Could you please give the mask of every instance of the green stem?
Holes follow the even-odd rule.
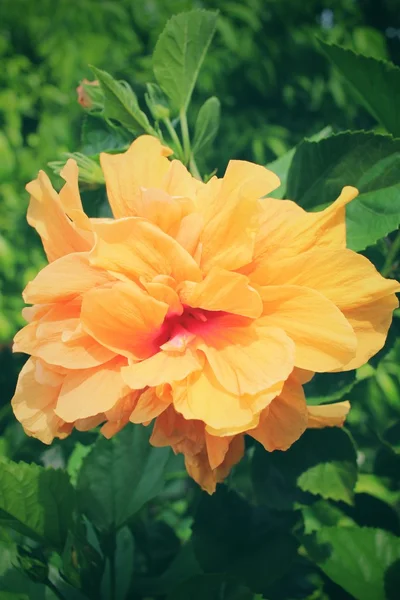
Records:
[[[196,162],[194,158],[193,153],[190,158],[190,170],[193,176],[201,181],[202,181],[202,178],[197,166]]]
[[[66,600],[63,594],[57,588],[48,578],[44,583],[45,583],[45,586],[49,588],[59,600]]]
[[[182,136],[183,143],[184,159],[186,166],[189,162],[191,154],[191,147],[186,112],[183,108],[180,112],[180,120]]]
[[[177,154],[178,152],[178,157],[180,160],[184,159],[184,154],[182,146],[178,136],[169,118],[167,118],[162,120],[167,129],[172,139],[176,146]]]
[[[392,269],[392,265],[400,249],[400,232],[398,232],[397,236],[390,247],[384,264],[381,271],[382,276],[387,277],[385,276],[389,275]]]

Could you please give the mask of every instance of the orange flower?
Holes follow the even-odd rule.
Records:
[[[156,419],[151,440],[154,445],[171,445],[176,452],[184,452],[188,473],[211,493],[243,454],[243,434],[248,433],[270,450],[286,450],[307,428],[342,424],[349,408],[348,403],[307,408],[301,385],[315,373],[354,369],[363,364],[383,346],[397,301],[398,282],[383,279],[367,259],[345,248],[345,205],[357,195],[357,190],[346,186],[337,200],[323,212],[309,214],[291,201],[261,198],[279,186],[279,178],[263,167],[240,161],[231,161],[222,180],[214,177],[206,184],[194,179],[179,161],[167,159],[170,151],[154,138],[142,135],[123,155],[100,155],[113,219],[90,219],[84,214],[78,188],[78,171],[75,161],[69,160],[62,173],[66,183],[58,195],[43,172],[26,187],[31,195],[27,221],[39,231],[49,263],[25,289],[24,300],[34,306],[25,310],[28,323],[15,337],[15,350],[33,355],[22,371],[13,401],[14,412],[28,433],[48,443],[76,428],[85,430],[103,423],[102,432],[109,438],[129,422],[147,424]]]

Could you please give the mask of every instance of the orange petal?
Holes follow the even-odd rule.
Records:
[[[90,233],[77,229],[73,223],[66,215],[61,203],[59,196],[53,188],[47,175],[42,171],[40,171],[37,179],[29,183],[26,187],[31,196],[27,216],[28,223],[36,229],[40,236],[48,259],[50,262],[67,254],[74,252],[80,252],[89,250],[92,245],[92,237]]]
[[[282,330],[272,327],[249,327],[227,328],[204,336],[204,342],[198,343],[198,348],[203,351],[218,383],[229,392],[236,395],[255,394],[273,388],[276,394],[280,392],[284,382],[292,371],[294,363],[295,349],[293,342]]]
[[[201,214],[196,213],[192,213],[183,217],[175,234],[174,237],[179,244],[198,262],[197,257],[197,251],[199,247],[199,241],[204,225],[204,220]]]
[[[242,161],[231,161],[221,182],[210,181],[203,189],[199,198],[199,205],[204,212],[205,225],[201,237],[202,250],[201,259],[201,266],[204,271],[208,271],[215,265],[231,270],[235,270],[250,262],[253,254],[255,234],[258,227],[258,219],[260,212],[260,207],[256,200],[279,186],[279,180],[277,176],[263,167]]]
[[[234,436],[219,437],[210,435],[208,432],[205,432],[205,439],[209,463],[212,470],[213,470],[220,466],[223,462],[228,451],[231,442]]]
[[[308,416],[309,414],[308,425],[309,428],[321,428],[329,426],[342,426],[350,409],[350,404],[348,401],[345,401],[333,404],[314,406],[308,406]]]
[[[300,437],[307,427],[308,419],[307,407],[302,386],[296,382],[292,377],[286,383],[279,397],[273,400],[269,406],[262,412],[258,426],[247,433],[261,443],[267,451],[280,450],[286,450]]]
[[[161,384],[182,380],[191,373],[202,368],[202,363],[197,356],[195,351],[187,348],[185,352],[169,352],[162,351],[140,362],[135,363],[123,368],[122,375],[128,386],[132,389],[141,389],[147,386],[154,387]]]
[[[184,282],[179,286],[178,290],[181,302],[186,305],[193,307],[197,307],[213,311],[225,311],[231,313],[253,318],[259,317],[262,312],[262,302],[260,296],[254,288],[250,287],[249,282],[247,277],[238,273],[234,273],[218,267],[213,267],[202,282],[198,283],[190,282]]]
[[[105,271],[100,270],[93,267],[89,264],[87,253],[71,253],[60,258],[51,263],[41,270],[37,276],[28,284],[24,291],[23,296],[26,303],[38,303],[42,304],[61,301],[67,301],[97,286],[105,284],[114,279]]]
[[[199,281],[201,276],[198,266],[188,252],[173,239],[151,223],[139,218],[132,217],[115,221],[93,223],[93,228],[96,234],[96,243],[90,255],[90,262],[95,266],[125,275],[131,278],[137,279],[141,278],[151,281],[156,275],[167,275],[172,277],[177,281],[187,280]]]
[[[172,385],[174,407],[187,420],[193,419],[202,421],[206,424],[208,432],[215,435],[233,435],[255,426],[258,422],[258,414],[279,392],[275,391],[271,394],[264,392],[255,396],[246,395],[240,396],[230,393],[221,386],[207,364],[202,372],[189,375],[187,379]]]
[[[170,162],[166,157],[169,149],[163,147],[158,139],[147,135],[143,135],[136,139],[125,153],[113,154],[100,153],[100,160],[106,183],[107,194],[113,213],[116,218],[139,215],[138,208],[138,202],[140,202],[141,188],[162,188],[162,183],[170,168]]]
[[[95,416],[111,409],[118,401],[129,393],[129,389],[124,382],[120,374],[122,364],[119,358],[97,368],[76,371],[67,375],[62,386],[55,411],[57,415],[67,422],[72,422],[76,420]]]
[[[168,305],[169,307],[168,311],[168,315],[181,315],[183,312],[183,307],[181,303],[178,295],[176,291],[170,286],[160,282],[155,281],[149,282],[142,281],[142,283],[145,288],[151,296],[155,299]]]
[[[147,358],[159,350],[156,340],[160,333],[160,329],[168,309],[167,305],[154,299],[145,292],[134,283],[118,282],[111,287],[94,289],[85,294],[82,305],[81,319],[84,329],[96,340],[108,348],[124,356],[139,359]]]
[[[172,401],[171,395],[157,395],[156,390],[148,388],[140,395],[134,408],[129,417],[130,421],[136,424],[148,422],[159,416],[164,411],[165,411]]]
[[[297,286],[267,286],[259,289],[264,303],[264,315],[259,322],[265,325],[278,327],[284,330],[295,343],[296,347],[295,365],[301,368],[318,372],[332,371],[343,368],[355,355],[357,341],[353,329],[338,308],[330,301],[320,293],[310,289]]]
[[[36,367],[38,362],[34,359],[29,359],[25,364],[20,373],[17,384],[15,393],[11,403],[15,416],[21,423],[27,435],[35,437],[44,443],[51,444],[55,437],[62,438],[66,437],[70,432],[70,428],[66,427],[64,421],[55,414],[54,410],[61,387],[62,379],[59,380],[57,385],[48,385],[38,382],[36,375]],[[41,368],[46,368],[43,363]]]

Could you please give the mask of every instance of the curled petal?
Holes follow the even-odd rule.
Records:
[[[335,426],[342,426],[350,409],[350,404],[347,400],[339,403],[325,405],[313,406],[307,406],[309,416],[308,421],[308,428],[319,428]]]

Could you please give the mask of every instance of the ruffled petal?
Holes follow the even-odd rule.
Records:
[[[189,348],[182,352],[161,351],[147,359],[130,365],[126,367],[122,370],[122,376],[129,387],[133,389],[141,389],[147,386],[154,387],[166,383],[170,383],[184,379],[191,373],[202,368],[202,364],[201,357],[198,357],[196,352]]]
[[[320,428],[332,426],[342,426],[350,409],[350,404],[348,401],[345,401],[333,404],[314,406],[308,406],[308,428]]]
[[[37,303],[42,304],[54,302],[67,301],[91,289],[114,280],[106,271],[97,269],[89,264],[87,253],[72,253],[61,257],[43,268],[39,273],[26,287],[23,293],[24,300],[28,303]]]
[[[156,340],[160,333],[160,329],[168,310],[168,305],[158,301],[151,297],[134,283],[118,282],[111,287],[99,288],[87,292],[83,299],[81,315],[81,321],[85,330],[97,341],[108,348],[122,355],[136,360],[148,358],[160,350]]]
[[[151,421],[165,411],[172,402],[172,397],[170,393],[157,393],[156,389],[147,388],[144,392],[141,393],[135,406],[129,417],[130,421],[136,424],[142,423],[146,423]]]
[[[261,414],[259,425],[255,428],[247,432],[251,436],[261,443],[267,451],[282,450],[286,450],[300,437],[307,427],[308,421],[308,414],[307,407],[302,387],[294,378],[290,378],[285,384],[281,393]]]
[[[56,414],[66,422],[70,422],[95,416],[109,410],[122,398],[128,394],[130,390],[121,377],[121,365],[126,364],[119,358],[99,367],[72,372],[66,376],[62,385],[55,410]]]
[[[36,229],[41,238],[49,262],[73,252],[84,252],[90,250],[93,242],[93,237],[91,233],[78,229],[67,216],[63,207],[59,196],[53,188],[48,177],[44,172],[40,171],[37,179],[29,183],[25,188],[31,196],[27,215],[28,223]],[[64,192],[64,200],[66,195]]]
[[[140,209],[141,188],[162,188],[162,184],[170,168],[170,162],[166,157],[172,152],[163,146],[157,138],[147,135],[143,135],[136,139],[125,153],[117,154],[100,153],[100,162],[105,177],[108,199],[115,218],[131,216],[141,216]]]
[[[114,221],[93,223],[93,228],[96,235],[96,243],[90,255],[90,261],[92,265],[114,272],[120,273],[130,278],[138,280],[141,278],[151,282],[156,275],[167,275],[173,277],[177,282],[185,280],[197,281],[201,280],[201,274],[198,266],[192,257],[183,247],[153,224],[140,218],[131,217]]]
[[[62,419],[55,414],[54,410],[62,383],[63,377],[50,377],[50,383],[46,384],[43,372],[46,368],[45,364],[31,358],[25,364],[20,373],[14,396],[11,403],[15,415],[22,425],[26,434],[34,437],[46,444],[51,444],[54,438],[65,438],[71,431],[72,426],[66,425]],[[39,382],[35,372],[39,363],[42,370],[42,377]]]
[[[284,330],[295,343],[296,349],[295,366],[305,369],[320,372],[331,371],[343,368],[355,355],[357,344],[356,336],[351,326],[337,307],[319,292],[298,286],[267,286],[259,289],[264,303],[264,316],[259,319],[261,324],[278,327]]]
[[[249,326],[244,328],[234,327],[219,330],[204,336],[204,342],[198,343],[198,348],[204,353],[218,383],[229,392],[236,395],[255,394],[273,388],[277,395],[280,391],[285,381],[293,369],[295,354],[295,347],[292,341],[283,330],[272,327]]]
[[[262,302],[260,297],[256,290],[250,286],[247,277],[238,273],[228,271],[219,267],[213,267],[202,282],[197,283],[191,282],[184,282],[179,286],[178,290],[181,302],[191,307],[197,307],[213,311],[225,311],[230,313],[252,318],[256,318],[260,316],[262,312]]]

